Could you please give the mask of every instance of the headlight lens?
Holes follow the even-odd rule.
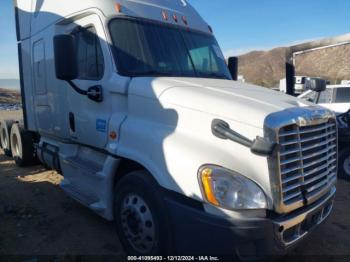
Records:
[[[204,166],[199,171],[199,178],[203,196],[209,203],[227,209],[235,210],[250,209],[267,209],[267,204],[265,195],[261,188],[255,183],[249,179],[239,174],[217,166]]]

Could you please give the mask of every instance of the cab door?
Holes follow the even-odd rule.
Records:
[[[88,90],[89,88],[99,86],[102,90],[102,101],[97,102],[90,99],[86,96],[79,94],[71,88],[69,88],[67,100],[68,100],[68,126],[71,139],[80,144],[101,148],[106,146],[108,134],[108,124],[111,112],[110,113],[111,103],[109,97],[105,95],[104,86],[108,79],[111,66],[110,53],[102,23],[98,15],[94,14],[75,21],[70,27],[70,33],[75,36],[77,49],[78,67],[78,78],[73,81],[76,86],[83,90]]]
[[[48,99],[47,81],[46,60],[45,44],[44,39],[39,36],[34,40],[33,47],[33,59],[32,63],[34,91],[33,99],[35,114],[36,123],[39,131],[48,133],[53,134],[53,125],[54,121],[50,121],[51,112],[51,108],[52,104],[50,106]]]

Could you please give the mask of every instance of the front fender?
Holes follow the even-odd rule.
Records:
[[[133,97],[134,104],[139,106],[131,106],[128,116],[122,125],[117,151],[117,155],[136,161],[145,167],[154,177],[162,187],[175,191],[189,197],[202,201],[202,196],[198,180],[198,169],[205,164],[215,164],[235,171],[253,180],[263,188],[269,201],[272,202],[267,161],[266,157],[258,156],[251,153],[250,149],[228,140],[222,140],[212,135],[211,130],[211,123],[215,116],[190,109],[156,104],[153,100],[140,97]],[[258,135],[263,136],[263,130],[225,119],[237,131],[252,139]]]

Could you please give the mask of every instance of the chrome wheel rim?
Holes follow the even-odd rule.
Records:
[[[5,150],[8,146],[8,143],[5,129],[3,127],[2,132],[2,137],[3,147]]]
[[[16,156],[20,156],[20,152],[18,139],[16,135],[13,135],[12,139],[13,143],[13,155]]]
[[[156,242],[155,226],[153,217],[151,211],[149,207],[142,197],[136,194],[130,194],[125,197],[122,203],[121,215],[121,219],[122,229],[125,236],[128,241],[135,250],[140,253],[143,254],[150,252],[153,248]]]

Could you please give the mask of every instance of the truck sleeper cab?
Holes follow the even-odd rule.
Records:
[[[332,112],[304,101],[255,86],[233,81],[222,53],[210,27],[186,1],[133,0],[73,1],[33,1],[17,0],[15,2],[24,116],[24,123],[13,125],[7,141],[11,140],[9,149],[19,165],[23,165],[28,156],[36,155],[42,163],[60,172],[65,177],[60,185],[65,192],[106,219],[115,221],[118,235],[128,254],[143,255],[178,254],[221,255],[246,259],[255,259],[274,254],[283,254],[298,243],[330,215],[333,204],[337,167],[337,138],[335,117]],[[19,143],[29,134],[31,143]]]

